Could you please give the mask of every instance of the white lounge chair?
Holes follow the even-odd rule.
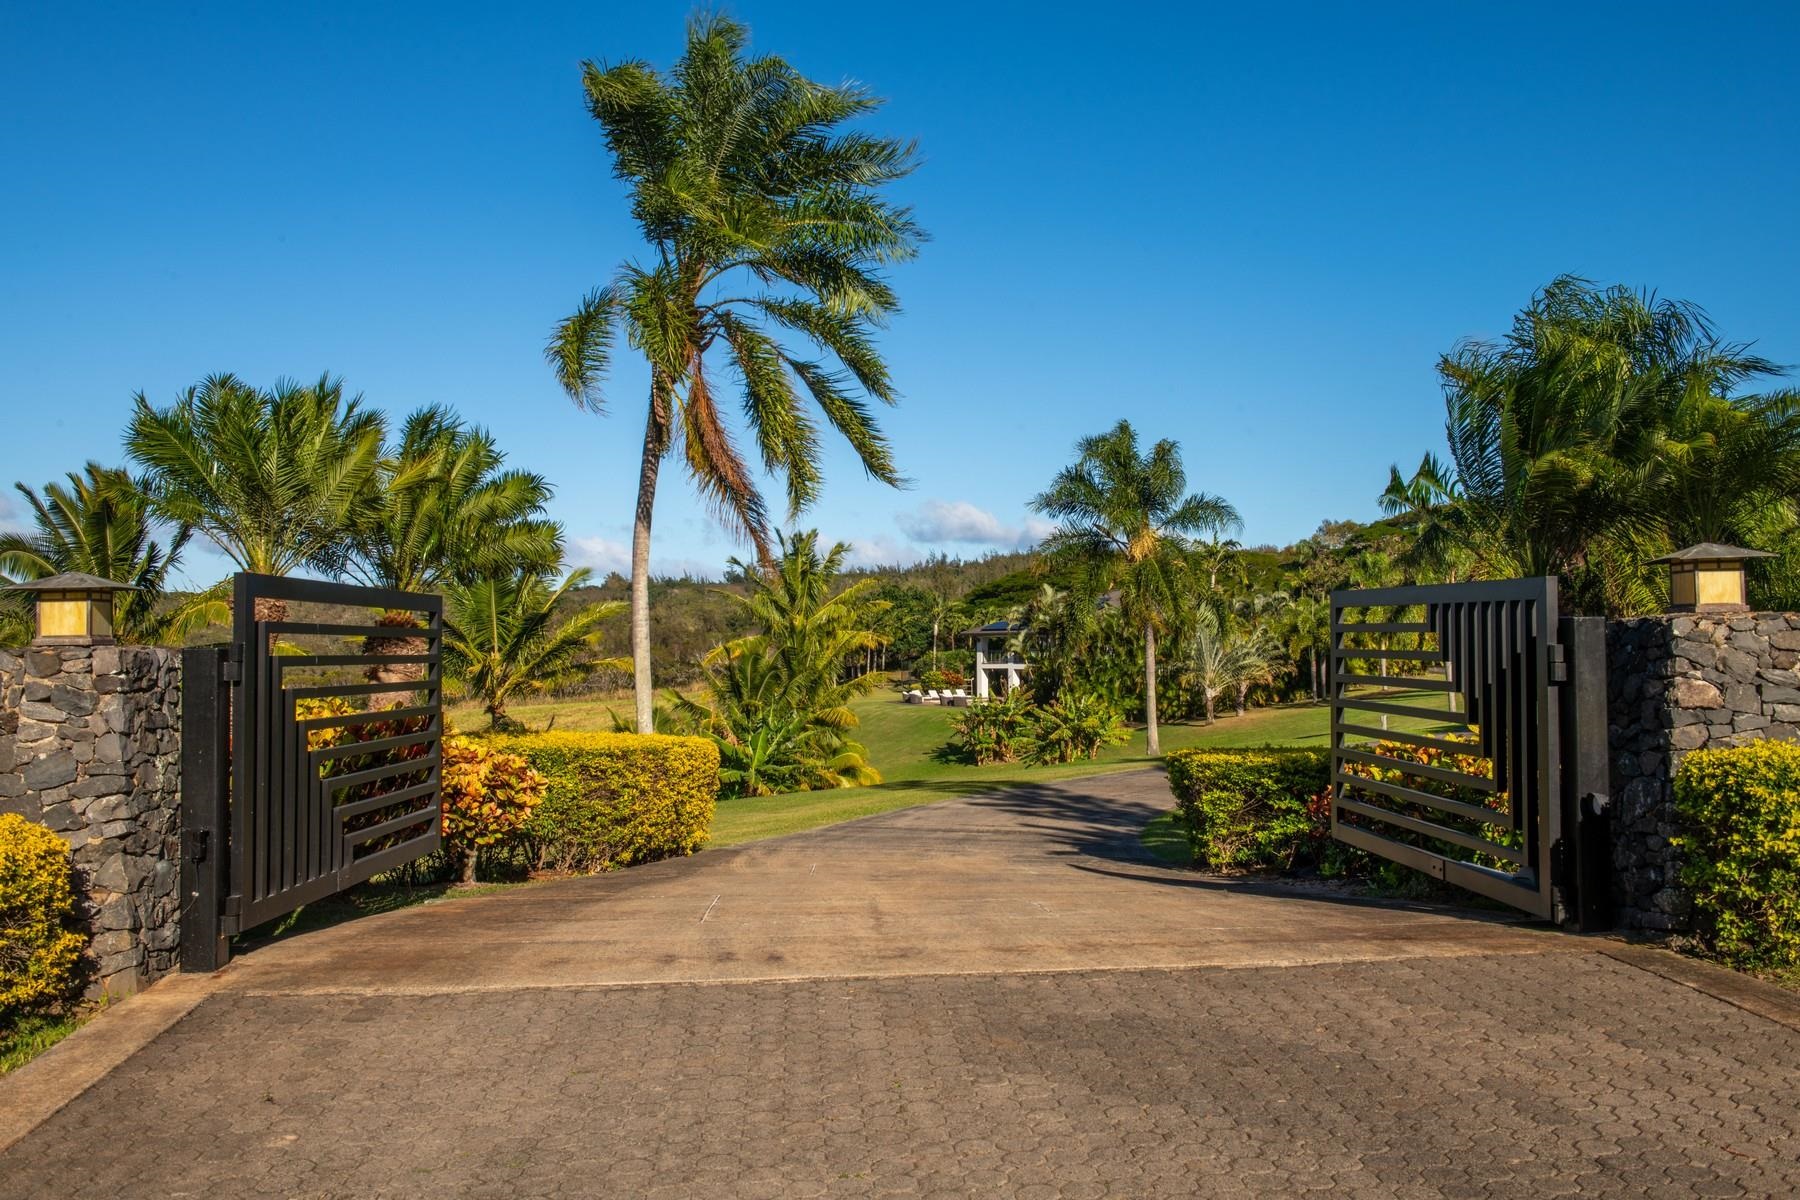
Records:
[[[908,704],[922,704],[924,701],[924,695],[920,690],[916,689],[908,690],[904,695],[904,701]]]

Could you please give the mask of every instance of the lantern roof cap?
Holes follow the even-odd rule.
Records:
[[[1650,560],[1653,563],[1672,563],[1705,560],[1730,561],[1775,557],[1771,552],[1711,542],[1702,542]]]
[[[7,591],[38,592],[43,591],[125,591],[140,590],[136,586],[105,579],[91,574],[76,572],[68,572],[44,578],[19,583],[3,589]]]

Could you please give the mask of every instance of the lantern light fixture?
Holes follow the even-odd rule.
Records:
[[[114,642],[114,598],[118,593],[139,590],[135,587],[83,573],[70,572],[14,585],[4,590],[30,594],[35,610],[33,645],[108,645]]]
[[[1775,557],[1770,552],[1708,542],[1694,545],[1649,561],[1669,566],[1670,611],[1682,613],[1732,613],[1749,611],[1745,562],[1751,559]]]

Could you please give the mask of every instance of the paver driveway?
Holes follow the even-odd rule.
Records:
[[[1596,952],[1592,943],[1489,917],[1220,884],[1143,863],[1134,837],[1167,793],[1158,775],[1143,773],[934,805],[677,863],[415,909],[310,935],[240,958],[195,1010],[0,1157],[0,1196],[1022,1196],[1367,1195],[1800,1195],[1800,1032]]]

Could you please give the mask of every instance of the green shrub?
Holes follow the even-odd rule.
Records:
[[[443,845],[456,866],[462,883],[475,883],[478,858],[485,848],[497,846],[524,829],[534,808],[542,801],[546,779],[519,754],[503,752],[472,738],[451,735],[443,740],[441,773]]]
[[[1285,871],[1314,866],[1336,875],[1361,865],[1355,852],[1329,839],[1329,752],[1315,749],[1265,748],[1261,749],[1192,749],[1173,751],[1165,757],[1171,788],[1177,801],[1176,820],[1186,835],[1197,865],[1215,868]]]
[[[72,996],[79,985],[83,936],[71,929],[75,906],[70,851],[62,839],[49,830],[16,814],[0,814],[0,1020],[10,1021],[19,1014],[52,1006]]]
[[[1673,841],[1686,855],[1681,881],[1692,893],[1698,935],[1723,959],[1739,966],[1784,967],[1800,964],[1800,745],[1767,740],[1740,747],[1694,751],[1682,758],[1674,779],[1675,808],[1682,832]]]
[[[521,756],[546,779],[544,795],[525,824],[520,837],[534,869],[597,871],[692,853],[707,841],[719,791],[719,751],[713,742],[705,738],[613,733],[551,732],[488,738],[494,749]]]
[[[1109,701],[1092,693],[1066,690],[1054,703],[1033,707],[1028,720],[1029,760],[1033,763],[1069,763],[1081,759],[1094,760],[1106,747],[1123,743],[1130,738],[1120,713]]]
[[[954,729],[954,739],[959,750],[977,765],[1014,761],[1030,751],[1035,712],[1029,692],[1018,687],[1004,697],[975,703],[961,712]]]

